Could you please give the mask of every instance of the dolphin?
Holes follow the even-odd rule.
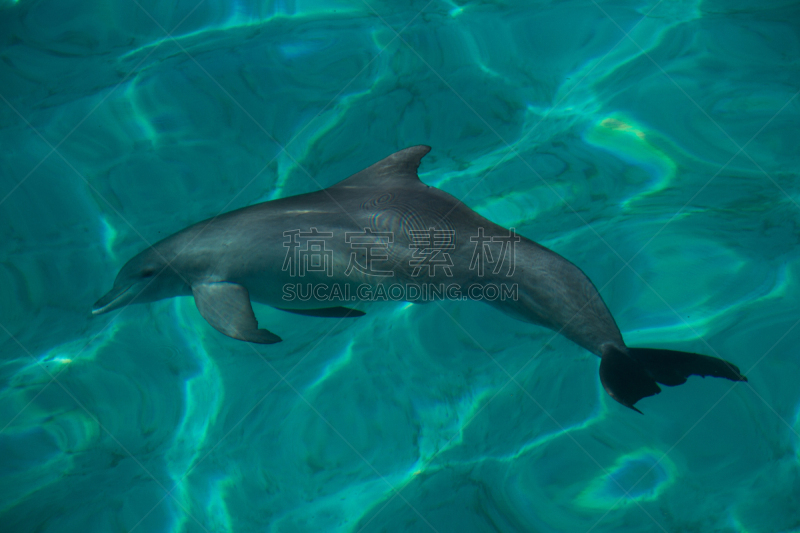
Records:
[[[326,189],[245,207],[193,225],[166,238],[131,258],[118,273],[112,290],[96,302],[91,313],[98,315],[135,303],[143,303],[192,294],[199,311],[212,327],[229,337],[253,343],[270,344],[282,341],[278,335],[258,326],[251,300],[301,315],[347,318],[365,314],[349,306],[360,301],[397,300],[425,303],[441,298],[482,300],[514,318],[554,330],[601,358],[599,373],[603,387],[615,401],[641,413],[633,404],[662,390],[658,384],[673,386],[684,383],[690,375],[723,377],[733,381],[748,381],[734,364],[715,357],[663,349],[627,347],[618,326],[592,282],[578,267],[554,252],[479,215],[450,194],[423,183],[416,174],[422,158],[431,150],[429,146],[415,146],[399,151]]]

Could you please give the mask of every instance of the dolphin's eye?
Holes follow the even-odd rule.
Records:
[[[146,268],[141,271],[141,277],[146,278],[152,277],[155,273],[155,269],[151,268]]]

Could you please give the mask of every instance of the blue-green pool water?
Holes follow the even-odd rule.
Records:
[[[0,19],[0,530],[4,532],[652,532],[800,532],[800,286],[800,5],[790,0],[673,0],[526,2],[327,0],[267,1],[1,0]],[[481,303],[371,304],[357,321],[299,317],[256,304],[256,315],[285,342],[255,347],[216,333],[200,316],[191,298],[176,298],[91,318],[91,305],[109,289],[121,264],[150,244],[192,223],[241,206],[327,187],[397,150],[419,143],[434,147],[420,167],[421,180],[452,194],[483,215],[551,248],[582,268],[596,284],[629,344],[719,355],[741,367],[749,383],[697,378],[639,403],[645,417],[626,409],[604,394],[597,377],[598,358],[550,331],[516,321]]]

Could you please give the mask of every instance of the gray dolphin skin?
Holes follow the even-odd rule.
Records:
[[[341,318],[362,316],[364,312],[347,307],[361,301],[408,301],[421,304],[440,299],[470,299],[483,301],[517,319],[552,329],[601,358],[600,377],[605,390],[619,403],[640,412],[634,405],[640,399],[661,392],[658,383],[673,386],[684,383],[690,375],[723,377],[735,381],[747,381],[736,366],[719,358],[670,350],[627,347],[613,318],[593,284],[580,269],[556,253],[482,217],[449,194],[420,182],[416,169],[431,147],[417,145],[396,153],[327,189],[257,204],[198,223],[168,237],[132,258],[120,271],[110,292],[95,303],[92,314],[101,314],[135,303],[143,303],[192,294],[200,314],[220,333],[248,342],[270,344],[282,341],[275,333],[259,328],[250,300],[296,314]]]

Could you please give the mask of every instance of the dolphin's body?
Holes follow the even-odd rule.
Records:
[[[92,314],[100,314],[134,303],[142,303],[183,295],[193,295],[200,313],[214,328],[233,338],[267,345],[282,340],[266,329],[259,329],[250,303],[251,299],[284,310],[306,315],[340,317],[364,314],[341,305],[352,300],[375,299],[376,295],[419,302],[428,301],[434,296],[480,298],[517,319],[548,327],[602,358],[599,374],[606,390],[615,399],[630,409],[641,398],[661,392],[656,382],[668,385],[682,384],[689,375],[710,375],[738,381],[747,380],[734,365],[713,357],[666,350],[627,347],[614,320],[591,281],[577,267],[559,255],[484,218],[444,191],[423,184],[416,171],[429,146],[416,146],[400,151],[327,189],[250,206],[195,224],[161,241],[130,260],[119,272],[112,290],[95,304]]]

